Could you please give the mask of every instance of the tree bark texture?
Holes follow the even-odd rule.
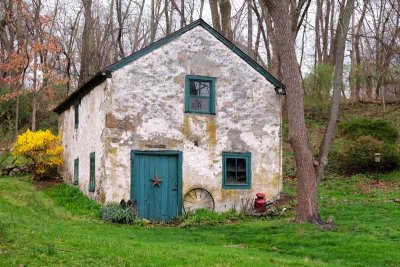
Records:
[[[274,25],[275,36],[280,55],[282,72],[282,79],[286,87],[287,108],[289,124],[289,141],[294,151],[296,164],[297,190],[298,201],[296,219],[297,222],[319,222],[317,195],[317,185],[313,162],[313,156],[307,135],[304,114],[304,105],[303,101],[304,93],[298,68],[294,41],[292,30],[292,21],[289,15],[290,0],[263,0],[268,9],[273,21]]]
[[[219,4],[221,17],[221,23],[222,33],[228,40],[233,41],[233,33],[231,25],[231,7],[230,0],[219,0]]]
[[[221,28],[220,17],[218,7],[218,1],[216,0],[209,0],[210,7],[211,11],[211,16],[212,20],[213,28],[218,31],[221,32]]]

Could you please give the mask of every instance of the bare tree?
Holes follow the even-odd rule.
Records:
[[[338,21],[335,37],[335,45],[336,49],[335,58],[335,67],[333,81],[333,94],[331,99],[330,116],[327,124],[322,142],[318,159],[319,164],[316,166],[317,180],[319,181],[324,178],[324,172],[328,162],[328,155],[333,143],[336,133],[336,128],[339,112],[339,107],[343,84],[343,70],[344,56],[346,44],[346,38],[354,6],[354,0],[347,0],[346,3],[342,2],[344,6],[344,11]]]

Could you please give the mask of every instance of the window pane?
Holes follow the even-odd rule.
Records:
[[[240,184],[246,184],[246,159],[242,158],[237,158],[237,183]]]
[[[195,110],[201,111],[199,110],[208,111],[209,109],[209,98],[198,98],[192,97],[190,100],[191,104],[190,108],[192,109],[190,110]]]
[[[190,95],[195,96],[210,96],[210,89],[211,83],[212,82],[208,81],[190,80]]]
[[[227,158],[226,161],[226,179],[225,183],[228,184],[236,184],[236,159],[232,158]]]

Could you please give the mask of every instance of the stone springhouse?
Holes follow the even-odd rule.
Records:
[[[256,193],[264,193],[268,199],[275,199],[280,193],[282,182],[281,98],[285,91],[285,86],[238,48],[202,20],[198,20],[189,25],[106,68],[98,73],[54,109],[60,116],[59,125],[64,151],[63,177],[66,182],[74,184],[89,197],[100,202],[117,202],[130,199],[136,204],[139,216],[153,220],[167,220],[188,210],[203,206],[220,211],[241,207],[252,202]]]

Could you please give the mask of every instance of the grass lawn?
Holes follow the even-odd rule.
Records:
[[[93,210],[97,208],[88,204],[87,210],[74,208],[73,200],[57,198],[57,193],[39,190],[25,177],[14,177],[0,178],[0,266],[180,266],[400,266],[400,205],[391,200],[396,197],[400,197],[400,172],[383,176],[379,190],[371,184],[372,180],[362,176],[344,177],[332,177],[321,184],[319,196],[321,215],[325,218],[331,214],[335,219],[335,228],[331,231],[322,230],[310,224],[292,224],[293,214],[278,218],[211,227],[182,228],[172,227],[143,227],[111,224],[99,221]],[[292,191],[294,186],[291,181],[286,181],[286,191]],[[67,201],[73,203],[66,205]]]

